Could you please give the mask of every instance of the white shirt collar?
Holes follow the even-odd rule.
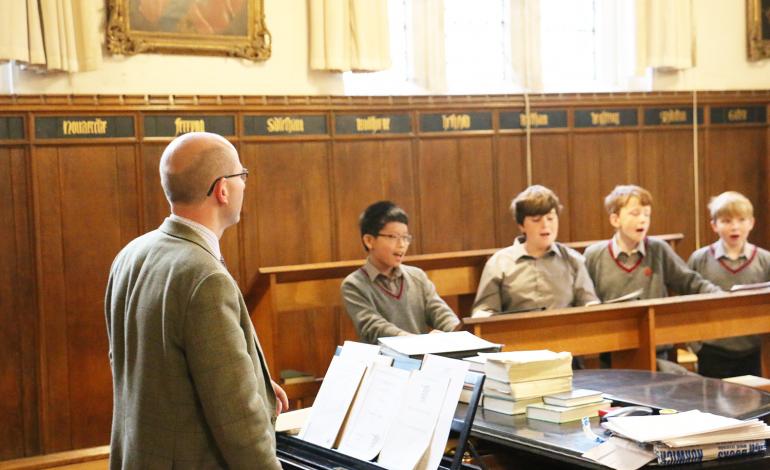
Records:
[[[183,224],[189,227],[202,237],[211,251],[218,259],[222,260],[222,257],[219,244],[219,239],[213,231],[204,225],[187,218],[179,216],[175,214],[171,214],[169,218],[173,221]]]
[[[646,254],[645,245],[645,239],[641,240],[638,244],[630,253],[625,251],[621,250],[620,245],[618,241],[618,234],[616,233],[611,240],[612,252],[616,259],[620,253],[625,253],[629,256],[637,252],[639,252],[643,258]]]
[[[723,242],[721,239],[713,244],[714,256],[716,259],[720,259],[724,257],[729,258]],[[751,257],[753,250],[753,245],[748,242],[745,242],[741,255],[747,259]]]

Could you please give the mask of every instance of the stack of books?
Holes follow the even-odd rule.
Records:
[[[588,389],[576,389],[552,395],[543,396],[543,403],[529,405],[526,411],[528,418],[557,423],[563,423],[581,419],[585,417],[593,417],[598,415],[599,410],[606,409],[611,406],[611,401],[603,398],[602,392]]]
[[[528,406],[541,404],[543,396],[572,390],[572,355],[568,352],[556,352],[544,350],[520,351],[484,354],[486,361],[484,365],[485,375],[483,409],[511,415],[526,413]]]
[[[657,459],[658,465],[666,465],[698,462],[715,459],[766,453],[766,439],[770,438],[770,426],[757,419],[744,421],[702,412],[697,409],[677,414],[610,418],[604,426],[617,436],[633,441],[650,449],[650,459]]]

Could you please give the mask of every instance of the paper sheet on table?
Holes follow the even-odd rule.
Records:
[[[332,447],[343,423],[366,368],[365,362],[357,359],[334,356],[328,369],[312,408],[307,423],[300,433],[299,438],[326,448]]]
[[[747,424],[740,420],[702,412],[697,409],[685,412],[668,415],[656,415],[610,418],[603,426],[618,434],[638,442],[649,442],[660,441],[673,438],[745,426]]]
[[[637,443],[627,440],[615,437],[611,437],[606,441],[581,455],[584,457],[593,460],[616,470],[635,470],[642,467],[656,458],[652,451],[640,447]]]
[[[276,433],[282,432],[286,432],[290,434],[294,434],[303,428],[309,417],[311,409],[310,407],[301,409],[283,412],[277,417],[275,427]]]
[[[374,459],[382,449],[384,442],[403,400],[403,397],[411,372],[377,364],[374,364],[363,380],[358,394],[351,409],[350,416],[344,430],[338,450],[343,453],[362,460],[368,461]]]
[[[450,378],[444,377],[438,377],[433,374],[419,370],[413,372],[408,384],[402,405],[386,439],[385,443],[377,463],[391,470],[411,470],[416,466],[428,449],[446,393]]]
[[[429,451],[424,458],[414,470],[434,469],[438,468],[444,452],[459,399],[470,364],[466,361],[453,359],[432,355],[425,355],[421,370],[443,377],[449,377],[449,382],[443,405],[438,418],[436,427],[430,445]]]

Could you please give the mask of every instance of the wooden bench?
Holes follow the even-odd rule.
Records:
[[[341,306],[340,286],[346,276],[363,265],[364,260],[345,261],[261,268],[245,294],[247,304],[265,354],[269,369],[274,377],[279,376],[277,355],[280,342],[277,336],[277,322],[280,315],[288,312],[337,307]],[[403,262],[423,269],[434,283],[439,294],[444,298],[456,298],[457,313],[461,316],[469,315],[472,303],[476,293],[480,276],[487,260],[498,248],[466,251],[407,256]],[[684,237],[680,233],[655,236],[674,246]],[[568,246],[580,251],[599,241],[565,242]],[[294,387],[286,387],[290,397],[295,397]]]
[[[635,301],[625,303],[549,310],[550,311],[502,315],[485,318],[467,318],[463,321],[477,335],[491,341],[504,344],[506,350],[529,349],[552,349],[569,351],[577,355],[611,352],[613,368],[623,368],[655,370],[655,354],[657,345],[713,339],[732,336],[762,334],[762,372],[765,377],[770,376],[770,288],[758,291],[690,295]]]
[[[17,459],[0,461],[0,470],[18,470],[49,469],[54,468],[60,470],[103,470],[108,468],[109,464],[109,445],[97,447],[80,449]]]

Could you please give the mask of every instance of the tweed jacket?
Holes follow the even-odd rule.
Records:
[[[179,469],[240,468],[279,469],[280,465],[276,457],[274,428],[276,400],[260,346],[239,288],[224,266],[209,250],[204,240],[188,226],[166,219],[159,228],[132,241],[119,253],[113,263],[106,292],[105,309],[114,392],[110,463],[111,469]]]

